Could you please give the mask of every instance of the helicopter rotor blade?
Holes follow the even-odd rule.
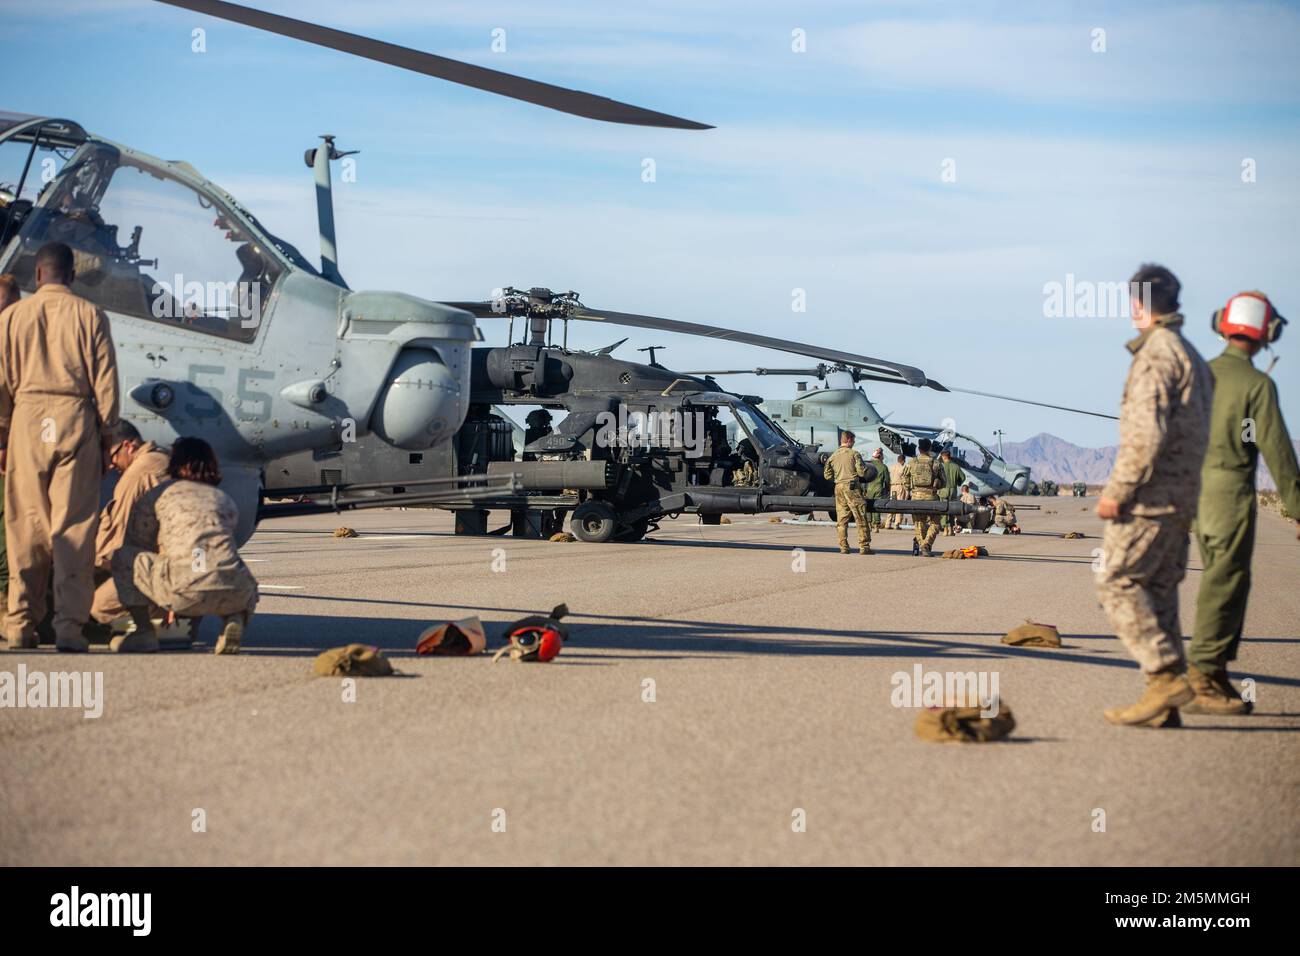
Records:
[[[686,371],[681,373],[698,377],[709,377],[727,375],[751,374],[760,376],[769,375],[788,375],[792,376],[801,375],[815,377],[820,377],[832,370],[828,367],[822,366],[814,368],[762,368],[730,370]]]
[[[585,92],[557,86],[491,69],[220,0],[157,0],[162,3],[310,43],[484,91],[578,116],[606,122],[653,127],[701,130],[712,126]]]
[[[593,309],[584,306],[570,313],[569,318],[692,335],[741,343],[781,351],[866,370],[880,376],[880,380],[920,387],[928,382],[924,372],[917,368],[889,361],[769,336],[646,315]]]
[[[1066,406],[986,392],[977,390],[957,387],[949,387],[945,389],[939,386],[943,390],[1020,403],[1108,419],[1119,420],[1118,416]],[[938,382],[932,385],[938,386]]]

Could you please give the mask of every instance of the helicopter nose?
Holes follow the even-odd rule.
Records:
[[[1016,474],[1010,485],[1014,493],[1022,494],[1026,492],[1029,484],[1029,471],[1022,471]]]

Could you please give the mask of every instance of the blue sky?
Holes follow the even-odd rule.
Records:
[[[717,124],[706,132],[626,128],[569,117],[142,0],[4,0],[9,42],[0,64],[6,109],[69,116],[98,133],[163,157],[188,159],[311,257],[317,250],[311,181],[300,156],[325,131],[360,151],[356,181],[338,186],[341,267],[353,288],[394,288],[434,298],[483,297],[500,284],[579,289],[587,304],[778,334],[917,365],[942,382],[1107,411],[1116,407],[1127,364],[1125,318],[1045,318],[1043,286],[1049,282],[1125,280],[1141,261],[1162,261],[1181,276],[1190,338],[1207,357],[1221,350],[1207,319],[1232,292],[1259,287],[1296,318],[1275,373],[1293,433],[1300,430],[1300,142],[1300,7],[1293,3],[775,3],[415,2],[411,0],[257,0],[258,7]],[[1086,446],[1113,443],[1117,430],[1106,421],[993,401],[880,385],[868,390],[880,409],[908,422],[949,419],[987,444],[997,427],[1016,440],[1046,430]],[[635,333],[623,350],[666,344],[661,361],[679,368],[791,365],[790,357],[723,343]],[[731,387],[786,398],[794,382],[739,377]],[[608,345],[611,329],[574,329],[571,345]],[[791,312],[793,289],[806,289],[807,313]],[[194,28],[206,29],[206,53],[190,51]],[[792,51],[792,30],[805,30],[806,52]],[[505,30],[506,52],[490,51],[496,28]],[[655,160],[656,181],[642,182],[644,159]],[[505,332],[485,323],[489,343],[503,344]],[[1255,182],[1241,182],[1245,160],[1254,160]],[[1094,52],[1096,29],[1105,30],[1105,52]]]

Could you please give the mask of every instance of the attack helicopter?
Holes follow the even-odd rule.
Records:
[[[822,381],[822,387],[807,388],[807,381],[798,381],[793,399],[768,399],[763,405],[769,416],[802,441],[829,452],[838,446],[841,432],[852,429],[858,437],[857,448],[868,459],[877,448],[883,449],[885,464],[892,464],[898,455],[914,457],[919,439],[929,438],[938,452],[947,450],[963,470],[973,494],[978,498],[993,494],[1023,494],[1029,489],[1030,467],[1011,464],[971,436],[959,433],[951,423],[932,426],[893,423],[877,411],[851,368],[822,365],[809,368],[758,368],[742,370],[696,371],[689,374],[708,377],[742,374],[788,376]]]
[[[835,363],[877,380],[947,391],[918,368],[882,359],[763,335],[640,314],[588,308],[575,292],[504,287],[492,300],[443,303],[485,319],[508,321],[508,346],[471,350],[470,412],[455,439],[408,463],[410,474],[450,478],[463,471],[516,476],[524,492],[437,505],[456,511],[459,533],[485,533],[490,510],[510,510],[512,523],[498,530],[543,537],[561,529],[567,514],[571,532],[583,541],[640,540],[664,519],[696,513],[704,524],[719,524],[724,514],[827,511],[834,508],[833,485],[823,475],[826,454],[792,436],[759,408],[762,398],[725,391],[717,382],[673,371],[651,358],[649,363],[629,362],[611,354],[625,339],[593,352],[567,347],[569,322],[579,321],[724,339]],[[384,462],[373,441],[361,441],[327,453],[276,462],[267,493],[293,500],[265,506],[285,515],[317,507],[323,500],[342,511],[373,492],[398,493],[397,482],[375,479],[398,462]],[[870,510],[965,514],[975,509],[958,501],[906,502],[868,500]],[[512,405],[539,407],[529,417],[521,460],[514,460],[513,425],[498,409]],[[341,483],[296,484],[327,468],[344,479]],[[552,428],[549,410],[562,410],[566,416]],[[519,321],[527,338],[514,342],[515,323]],[[555,325],[564,326],[560,342],[555,341]]]
[[[0,272],[12,272],[24,293],[34,292],[34,255],[45,242],[64,241],[74,252],[77,274],[72,290],[100,306],[111,319],[125,415],[150,439],[167,445],[179,435],[200,435],[211,444],[222,462],[223,486],[240,507],[239,541],[249,538],[258,516],[265,466],[281,456],[330,448],[354,436],[370,436],[382,446],[419,454],[457,434],[470,408],[470,344],[482,338],[471,312],[399,292],[353,291],[339,273],[329,164],[345,155],[328,134],[304,155],[315,176],[321,259],[319,268],[262,224],[249,210],[187,162],[159,159],[99,136],[66,118],[0,112]],[[694,121],[217,0],[159,0],[165,3],[570,114],[612,123],[692,130],[712,128]],[[450,495],[458,500],[516,489],[513,475],[455,475],[423,481],[417,498],[428,503]],[[384,497],[373,495],[357,507],[380,507]]]

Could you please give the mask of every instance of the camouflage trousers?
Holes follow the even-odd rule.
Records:
[[[1149,674],[1170,667],[1181,670],[1185,664],[1178,604],[1178,587],[1185,575],[1189,546],[1190,521],[1181,515],[1151,517],[1132,515],[1120,521],[1108,522],[1105,529],[1097,579],[1097,596],[1118,636],[1144,672]]]
[[[940,523],[938,515],[926,513],[913,513],[914,533],[914,538],[921,548],[931,548],[940,531]],[[938,500],[932,491],[928,496],[921,492],[913,492],[913,498],[917,500]]]
[[[859,549],[866,549],[870,544],[871,537],[864,500],[861,492],[847,483],[836,483],[835,492],[838,542],[841,551],[848,551],[848,525],[851,518],[857,524]]]
[[[133,547],[122,547],[113,557],[113,581],[121,604],[127,608],[153,606],[174,612],[180,617],[224,616],[243,612],[247,623],[258,601],[257,582],[245,569],[208,572],[199,588],[193,583],[176,583],[194,576],[183,574],[174,576],[172,560],[158,553]]]

